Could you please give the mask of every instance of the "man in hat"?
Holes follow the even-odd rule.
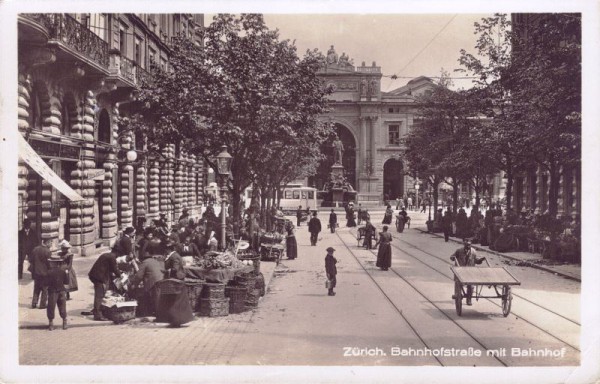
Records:
[[[66,307],[67,295],[65,283],[68,283],[68,267],[66,270],[64,265],[65,259],[62,257],[68,255],[68,251],[71,247],[67,241],[63,240],[60,245],[62,251],[56,254],[52,254],[48,260],[49,267],[46,279],[48,290],[48,304],[46,313],[49,323],[48,328],[50,331],[54,330],[53,320],[54,320],[56,307],[58,306],[59,314],[63,321],[63,330],[67,330],[67,316]]]
[[[329,247],[327,249],[327,254],[325,258],[325,268],[328,281],[328,296],[336,296],[334,290],[336,283],[337,267],[336,269],[337,259],[333,256],[333,252],[335,252],[335,248]]]
[[[313,212],[313,216],[310,220],[308,224],[308,229],[311,234],[311,245],[315,247],[318,239],[318,235],[322,229],[320,220],[319,220],[317,216],[317,211]]]
[[[337,224],[337,216],[333,209],[331,209],[331,212],[329,218],[329,225],[331,233],[335,233],[335,231]]]
[[[92,267],[88,275],[90,280],[94,286],[94,308],[93,310],[94,320],[99,321],[108,320],[102,316],[101,307],[102,302],[109,284],[112,279],[120,276],[121,274],[117,265],[117,255],[112,252],[108,252],[99,256],[98,258]]]
[[[26,258],[30,260],[32,256],[32,252],[35,247],[40,244],[40,240],[36,233],[32,230],[32,225],[29,219],[25,219],[23,223],[23,228],[19,231],[18,236],[18,280],[22,279],[23,271],[23,265]]]
[[[463,247],[456,250],[450,258],[451,260],[456,262],[460,267],[469,266],[474,266],[477,264],[481,264],[487,258],[483,257],[479,259],[475,250],[471,248],[471,241],[466,239],[465,239],[463,243]],[[467,305],[471,305],[473,286],[471,285],[467,285]]]
[[[143,281],[144,295],[141,301],[145,303],[146,307],[151,315],[154,315],[157,307],[158,297],[158,291],[155,286],[156,283],[164,278],[164,263],[152,257],[149,257],[141,261],[138,272],[131,278],[131,289],[137,286]]]
[[[31,272],[34,283],[32,303],[32,308],[36,308],[39,300],[39,308],[42,309],[47,307],[47,297],[48,291],[46,281],[46,277],[48,273],[49,266],[48,261],[51,255],[50,247],[51,241],[50,239],[43,239],[41,244],[35,247],[32,251],[32,255],[30,261],[29,271]],[[40,292],[41,294],[41,302],[40,299]]]
[[[135,229],[132,227],[127,227],[124,231],[123,235],[116,241],[113,247],[112,252],[119,256],[133,256],[133,237],[135,234]]]
[[[184,227],[188,225],[190,216],[188,208],[183,208],[182,210],[182,214],[179,219],[178,222],[178,223],[180,227]]]

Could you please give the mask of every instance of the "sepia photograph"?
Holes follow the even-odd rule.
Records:
[[[123,10],[79,5],[31,8],[1,5],[3,30],[13,30],[1,49],[13,47],[3,67],[1,115],[3,244],[2,270],[7,326],[0,380],[4,382],[505,382],[511,374],[520,382],[592,383],[598,381],[598,263],[593,241],[598,223],[598,203],[585,200],[600,193],[592,159],[587,161],[583,126],[589,125],[585,143],[598,143],[597,111],[589,111],[587,90],[599,84],[589,62],[597,66],[598,33],[584,29],[597,25],[598,4],[583,1],[565,9],[541,8],[425,8],[345,7],[225,7],[193,5],[135,7]]]

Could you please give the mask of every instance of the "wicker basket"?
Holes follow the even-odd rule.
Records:
[[[107,307],[102,305],[101,309],[103,316],[111,320],[117,324],[130,320],[134,319],[135,317],[137,302],[133,302],[128,305]]]
[[[229,313],[232,314],[238,314],[243,312],[246,310],[246,306],[245,301],[235,302],[230,300],[229,305]]]
[[[238,255],[239,260],[251,260],[253,264],[252,265],[254,268],[254,274],[258,274],[260,270],[260,263],[261,257],[260,255],[252,254],[249,254],[245,255]]]
[[[247,295],[248,290],[247,287],[239,286],[227,286],[225,289],[225,296],[229,298],[230,298],[231,301],[244,301]]]
[[[221,300],[225,298],[225,284],[219,283],[204,283],[201,293],[201,298],[204,299],[221,299]]]
[[[200,306],[199,315],[202,316],[214,317],[221,316],[226,316],[229,314],[230,298],[218,299],[212,299],[200,298]]]
[[[185,285],[183,281],[176,279],[164,279],[156,283],[156,286],[159,291],[160,295],[180,294],[185,289]]]
[[[200,305],[200,301],[201,293],[203,288],[204,280],[190,281],[185,280],[185,284],[188,290],[188,295],[191,307],[194,312],[199,311]]]
[[[245,306],[248,307],[254,307],[258,306],[258,302],[260,297],[260,289],[254,288],[249,290],[247,296],[246,295]]]
[[[256,279],[256,277],[253,272],[249,274],[239,274],[235,275],[233,282],[235,286],[240,286],[250,288],[254,287]]]

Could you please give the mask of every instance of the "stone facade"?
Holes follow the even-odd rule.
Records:
[[[196,216],[200,213],[203,190],[203,163],[183,150],[176,154],[174,145],[168,146],[160,155],[148,152],[143,139],[119,127],[119,118],[133,112],[130,96],[146,74],[152,59],[168,70],[169,41],[177,33],[183,33],[193,39],[197,38],[196,29],[203,26],[203,16],[186,14],[141,15],[127,14],[21,14],[19,20],[18,130],[48,166],[85,200],[72,203],[20,159],[18,169],[19,219],[29,218],[42,238],[51,239],[55,249],[59,239],[65,238],[72,244],[74,252],[85,256],[106,249],[124,228],[158,217],[159,212],[165,212],[171,221],[177,219],[184,207]],[[127,152],[136,151],[137,159],[132,162],[127,160]]]
[[[352,62],[345,54],[338,56],[332,45],[327,56],[327,63],[319,72],[325,83],[335,90],[330,97],[332,111],[321,118],[325,121],[329,121],[340,129],[347,130],[354,140],[355,158],[353,169],[345,171],[355,174],[354,188],[358,191],[358,201],[365,204],[379,204],[386,197],[391,199],[414,191],[414,179],[404,172],[399,176],[385,171],[387,161],[399,161],[403,169],[402,156],[403,149],[399,141],[413,126],[417,109],[415,97],[433,88],[434,84],[429,78],[419,77],[410,81],[404,86],[389,92],[382,92],[381,87],[382,71],[374,61],[370,67],[363,62],[361,66],[354,66]]]

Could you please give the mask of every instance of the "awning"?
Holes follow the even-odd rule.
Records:
[[[50,183],[55,188],[59,191],[71,201],[81,201],[85,200],[60,178],[44,161],[35,151],[23,137],[22,135],[18,134],[19,140],[19,157],[24,161],[39,175]]]

